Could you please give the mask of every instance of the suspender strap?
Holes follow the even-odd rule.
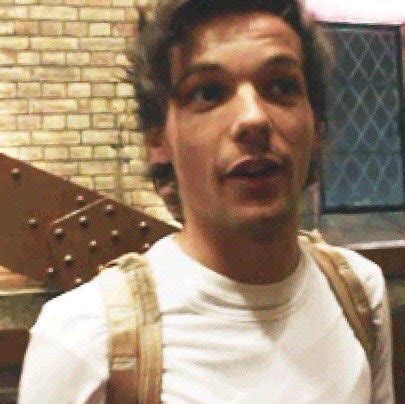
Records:
[[[324,242],[318,232],[305,233],[301,232],[311,241],[311,253],[320,269],[326,277],[333,292],[342,309],[347,320],[357,338],[365,350],[370,366],[373,362],[373,355],[375,343],[375,335],[371,308],[362,284],[355,274],[344,256],[334,247]]]
[[[103,295],[107,305],[107,314],[109,330],[109,353],[108,351],[110,375],[108,387],[108,403],[136,403],[137,394],[135,381],[138,379],[137,348],[138,343],[137,328],[137,323],[135,307],[135,303],[128,285],[125,274],[115,267],[102,272],[98,277],[99,284],[102,288]]]
[[[109,342],[110,376],[108,388],[108,404],[138,403],[142,404],[147,403],[160,403],[161,389],[162,357],[160,313],[158,308],[155,284],[146,261],[143,257],[134,253],[126,255],[111,263],[117,266],[102,271],[98,278],[107,304],[107,310],[110,338]]]

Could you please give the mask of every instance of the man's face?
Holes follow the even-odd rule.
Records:
[[[275,223],[282,218],[295,215],[298,196],[305,183],[314,140],[314,117],[307,95],[300,38],[290,26],[278,17],[265,13],[252,12],[244,14],[230,14],[212,19],[197,26],[191,30],[191,36],[186,43],[175,46],[171,51],[171,71],[174,94],[169,103],[165,131],[165,143],[175,167],[186,223],[215,227],[257,229],[257,225]]]

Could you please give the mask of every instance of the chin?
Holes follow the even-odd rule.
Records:
[[[281,229],[295,221],[297,213],[295,205],[290,207],[284,206],[273,206],[270,208],[251,208],[236,212],[233,214],[229,211],[219,219],[225,227],[232,231],[232,230],[241,232],[245,236],[258,241],[265,240],[271,238],[275,235],[279,234]]]

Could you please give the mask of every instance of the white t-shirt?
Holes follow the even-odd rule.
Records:
[[[306,242],[300,241],[301,260],[294,273],[279,283],[267,285],[250,285],[237,282],[214,272],[190,258],[179,247],[172,235],[157,242],[147,254],[157,285],[158,299],[162,316],[163,360],[162,403],[323,403],[392,403],[391,341],[388,309],[383,278],[380,269],[373,263],[353,252],[342,250],[364,285],[375,314],[374,318],[378,331],[375,365],[371,371],[365,353],[346,320],[326,280],[307,251]],[[92,281],[49,302],[44,306],[37,322],[31,330],[31,339],[25,360],[19,394],[19,404],[76,403],[105,403],[105,388],[108,375],[106,309],[96,277]]]

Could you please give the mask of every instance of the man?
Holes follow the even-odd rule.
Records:
[[[162,401],[170,403],[348,403],[393,403],[389,317],[381,271],[376,265],[350,251],[341,250],[365,288],[373,313],[377,339],[373,362],[369,363],[332,292],[308,250],[308,242],[298,238],[297,200],[307,181],[309,168],[319,142],[317,129],[323,116],[322,66],[317,41],[313,29],[303,18],[295,1],[173,1],[164,3],[154,22],[144,29],[134,74],[140,102],[140,116],[146,133],[173,164],[181,200],[184,225],[182,231],[157,242],[146,256],[155,279],[162,318],[163,350]],[[48,303],[32,331],[20,389],[20,403],[66,403],[103,402],[108,374],[106,309],[97,279]]]

